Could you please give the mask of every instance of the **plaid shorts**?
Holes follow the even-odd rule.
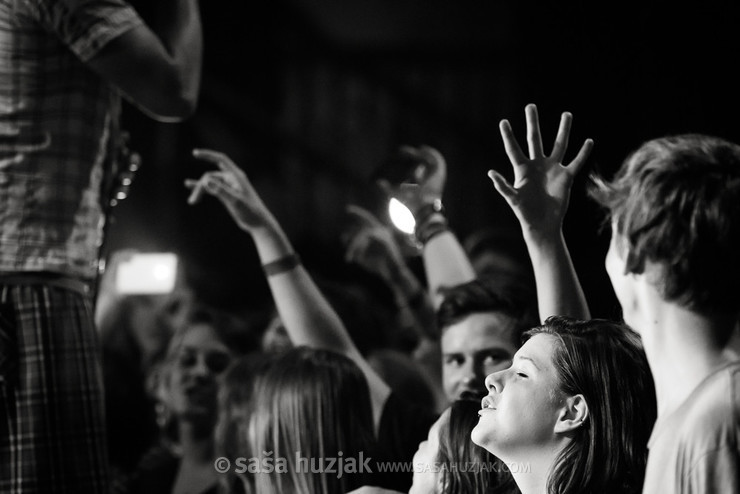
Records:
[[[102,376],[96,330],[93,322],[90,290],[81,282],[66,277],[31,275],[0,276],[0,493],[102,493],[107,491],[107,457]]]

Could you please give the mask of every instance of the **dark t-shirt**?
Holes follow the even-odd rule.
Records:
[[[437,419],[439,415],[436,411],[404,399],[393,391],[388,398],[382,413],[378,434],[378,451],[377,456],[371,464],[377,484],[382,487],[407,493],[411,486],[413,475],[413,465],[412,460],[420,442],[427,438],[429,429]]]
[[[111,494],[164,494],[172,492],[180,464],[180,458],[172,453],[169,449],[160,445],[151,448],[144,456],[135,470],[126,477],[119,479],[114,479],[111,490]],[[215,494],[219,492],[218,486],[214,485],[200,494]]]

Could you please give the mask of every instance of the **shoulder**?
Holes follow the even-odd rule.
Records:
[[[668,443],[675,442],[677,453],[690,465],[701,464],[717,454],[731,454],[739,457],[740,449],[740,360],[719,369],[700,384],[679,410],[662,425],[660,442]]]
[[[684,422],[688,427],[684,432],[692,436],[719,435],[723,436],[729,433],[737,433],[740,426],[740,361],[736,361],[721,368],[716,371],[700,384],[688,399]]]

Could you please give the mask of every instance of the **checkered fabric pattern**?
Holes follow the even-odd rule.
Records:
[[[96,331],[93,325],[90,296],[61,286],[54,280],[45,284],[8,285],[0,283],[0,492],[9,494],[30,493],[104,493],[107,488],[107,453],[105,439],[102,377]]]
[[[103,233],[105,192],[114,175],[119,132],[120,94],[85,65],[110,41],[144,22],[124,0],[0,0],[0,316],[0,493],[102,493],[108,490],[102,377],[89,295],[70,288],[72,279],[94,280]],[[8,276],[22,279],[8,282]]]
[[[104,222],[103,205],[109,198],[100,196],[112,180],[119,143],[120,96],[118,91],[85,65],[105,44],[143,22],[136,12],[122,0],[0,0],[0,272],[29,271],[52,271],[85,278],[95,277]]]

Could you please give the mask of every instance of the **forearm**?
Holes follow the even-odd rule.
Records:
[[[280,273],[266,276],[268,283],[280,316],[294,344],[323,348],[347,354],[355,349],[340,318],[325,298],[303,266],[299,265]],[[285,234],[274,220],[270,220],[265,226],[253,229],[251,232],[261,263],[265,265],[294,253],[293,247]]]
[[[391,390],[377,374],[361,354],[352,340],[341,319],[323,295],[305,268],[299,263],[296,267],[266,277],[279,314],[293,344],[325,349],[346,355],[356,363],[367,379],[372,400],[374,422],[377,428],[386,401]],[[260,260],[263,265],[275,261],[293,253],[293,248],[285,234],[274,219],[270,219],[264,226],[250,230],[256,246]]]
[[[434,309],[438,308],[442,300],[440,293],[440,288],[453,286],[470,281],[476,278],[476,273],[464,249],[455,234],[450,231],[446,231],[435,236],[426,243],[423,248],[423,261],[429,287],[429,291],[433,301]]]
[[[523,232],[535,276],[539,315],[542,322],[551,315],[566,315],[582,319],[590,319],[590,313],[586,299],[579,281],[561,230],[545,235],[529,232],[525,228]]]

